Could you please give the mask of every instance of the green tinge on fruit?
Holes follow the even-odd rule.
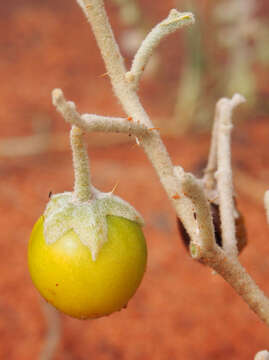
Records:
[[[100,317],[121,309],[126,306],[129,300],[135,293],[143,277],[145,271],[147,258],[147,249],[143,233],[139,224],[118,216],[107,216],[108,230],[108,239],[99,252],[97,259],[93,261],[89,248],[82,243],[76,233],[70,230],[52,244],[47,244],[44,237],[44,220],[43,215],[35,225],[31,236],[28,251],[28,261],[31,277],[37,289],[47,301],[63,312],[73,317],[82,319]]]

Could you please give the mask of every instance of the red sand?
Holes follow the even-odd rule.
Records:
[[[89,147],[94,185],[104,191],[109,191],[119,182],[116,192],[135,206],[144,216],[146,223],[145,231],[149,251],[148,268],[141,287],[126,309],[109,317],[91,321],[81,321],[62,316],[63,334],[55,359],[98,360],[126,359],[130,360],[167,359],[202,360],[221,359],[238,360],[253,359],[255,353],[265,348],[269,349],[268,329],[222,279],[191,259],[186,252],[177,232],[175,215],[154,172],[140,148],[130,143],[104,148]],[[77,102],[80,110],[115,115],[123,114],[112,95],[108,79],[97,76],[105,71],[87,24],[72,1],[31,1],[13,3],[0,2],[1,55],[0,59],[1,93],[1,137],[31,134],[32,123],[40,114],[52,118],[54,131],[68,128],[50,105],[50,90],[55,87],[62,87],[69,98]],[[54,193],[72,189],[73,176],[70,152],[51,152],[26,158],[0,159],[0,225],[2,232],[0,243],[0,359],[19,360],[37,359],[46,330],[38,293],[33,286],[29,277],[26,258],[27,242],[33,225],[44,209],[50,190]],[[246,195],[246,185],[243,192],[237,189],[239,194],[239,206],[245,216],[249,239],[249,243],[241,256],[242,262],[264,290],[269,294],[269,284],[267,280],[269,264],[269,232],[261,202],[254,201],[253,194]],[[234,137],[234,168],[269,186],[268,119],[257,119],[236,127]],[[165,141],[175,163],[181,164],[186,170],[199,169],[206,158],[209,144],[209,136],[191,136],[187,138],[169,139]],[[160,75],[154,84],[146,83],[141,90],[146,108],[152,109],[151,115],[163,117],[171,110],[173,100],[169,98],[177,85],[173,81],[165,86],[159,83],[164,75]],[[155,11],[155,2],[145,2],[147,13],[152,15],[152,23],[165,16],[171,4],[160,2]],[[117,11],[114,7],[110,9],[115,24]],[[161,97],[165,98],[163,102],[155,100]]]

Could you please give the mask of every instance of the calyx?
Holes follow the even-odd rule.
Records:
[[[126,218],[143,226],[144,222],[140,214],[127,202],[116,196],[111,193],[102,193],[92,186],[92,198],[86,202],[80,202],[76,200],[73,192],[66,192],[53,195],[48,203],[44,213],[44,236],[47,244],[51,244],[55,242],[68,231],[73,230],[78,236],[81,242],[90,249],[93,261],[95,261],[99,252],[103,245],[107,240],[107,215],[112,215]]]

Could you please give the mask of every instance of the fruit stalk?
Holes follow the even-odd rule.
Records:
[[[74,178],[75,176],[74,187],[74,194],[75,200],[80,202],[84,202],[89,201],[92,195],[91,190],[90,173],[88,156],[87,151],[83,137],[85,132],[80,128],[74,125],[73,124],[70,135],[73,156]]]

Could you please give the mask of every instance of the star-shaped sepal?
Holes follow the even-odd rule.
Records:
[[[144,222],[140,214],[127,202],[116,196],[111,193],[103,193],[92,187],[92,198],[86,202],[77,202],[73,193],[69,192],[53,195],[47,205],[44,215],[44,236],[47,244],[51,244],[55,242],[68,231],[73,230],[78,236],[81,242],[90,249],[93,261],[95,261],[101,248],[107,240],[107,216],[112,215],[126,218],[143,226]]]

